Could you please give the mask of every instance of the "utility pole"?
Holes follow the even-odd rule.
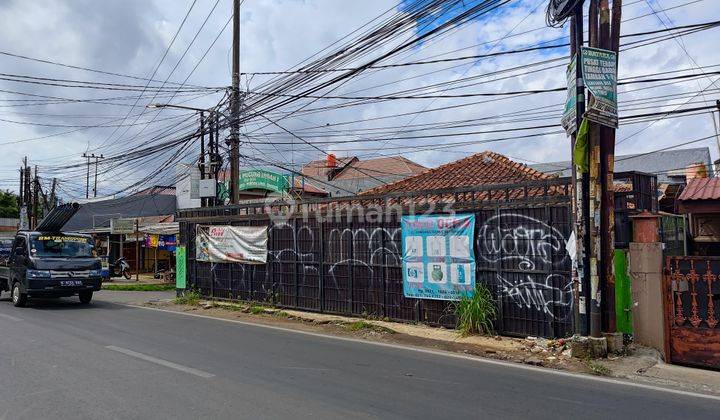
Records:
[[[573,164],[573,207],[575,216],[574,225],[574,230],[576,241],[575,267],[576,297],[577,306],[576,315],[576,332],[584,335],[588,333],[587,322],[587,304],[590,300],[590,292],[589,287],[590,281],[589,258],[590,239],[588,234],[589,230],[589,177],[576,169],[576,165]],[[576,63],[575,67],[576,89],[576,131],[571,138],[571,150],[574,150],[577,137],[577,131],[581,124],[585,110],[585,93],[581,61],[581,49],[584,43],[583,5],[585,1],[580,1],[576,6],[571,22],[571,56],[575,55]]]
[[[199,161],[200,179],[203,180],[205,179],[205,174],[206,170],[205,167],[206,163],[205,154],[205,123],[204,112],[201,110],[200,115],[200,152]],[[205,207],[207,204],[207,198],[201,197],[201,207]]]
[[[230,158],[231,180],[230,178],[231,200],[231,204],[237,204],[239,200],[239,191],[237,187],[237,183],[239,179],[239,134],[240,100],[239,84],[240,82],[239,72],[240,36],[240,0],[233,0],[233,20],[232,77],[231,108],[230,146],[231,148]]]
[[[90,155],[95,158],[95,167],[94,182],[93,197],[97,198],[97,182],[98,176],[97,178],[98,172],[98,162],[100,159],[104,159],[104,156],[101,154],[100,156],[96,156],[93,154],[94,155]]]
[[[90,169],[90,162],[91,156],[86,154],[87,153],[83,153],[82,157],[87,159],[87,164],[86,185],[86,199],[90,198],[89,197],[89,189]]]
[[[33,185],[32,213],[31,229],[35,229],[37,225],[39,213],[39,202],[38,198],[39,192],[39,185],[38,172],[37,165],[35,165],[35,175]]]

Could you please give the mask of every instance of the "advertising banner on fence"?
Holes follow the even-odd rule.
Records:
[[[475,218],[473,214],[455,215],[403,216],[401,222],[403,256],[402,260],[404,297],[444,300],[459,300],[462,295],[469,296],[473,294],[475,286],[475,264],[473,235]]]
[[[581,51],[583,77],[585,85],[592,95],[586,111],[585,116],[588,120],[603,125],[614,128],[618,128],[617,95],[617,54],[612,51],[595,48],[583,47]]]
[[[267,260],[267,227],[263,226],[198,226],[196,238],[196,259],[200,261],[218,263],[233,263],[264,264]]]

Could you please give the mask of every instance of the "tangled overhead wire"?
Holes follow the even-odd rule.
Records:
[[[550,27],[560,27],[573,15],[577,8],[583,4],[585,0],[549,0],[546,15],[546,24]]]

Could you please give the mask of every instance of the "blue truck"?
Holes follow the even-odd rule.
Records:
[[[95,256],[93,238],[88,235],[72,233],[37,231],[19,231],[14,238],[10,253],[6,260],[0,263],[0,291],[10,291],[14,306],[21,307],[26,305],[29,299],[39,297],[67,297],[77,295],[81,303],[87,304],[92,300],[93,292],[101,289],[101,260]]]

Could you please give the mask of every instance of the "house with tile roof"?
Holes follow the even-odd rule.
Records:
[[[329,192],[331,196],[347,196],[390,183],[425,172],[427,168],[404,157],[396,156],[362,160],[355,156],[339,158],[330,155],[328,159],[312,161],[305,165],[301,171],[303,175],[316,182],[322,181],[322,187]]]
[[[404,191],[417,191],[480,186],[485,185],[518,183],[530,181],[540,181],[554,178],[554,177],[512,160],[505,156],[491,151],[485,151],[440,166],[389,184],[376,187],[364,192],[364,194],[379,194]]]

